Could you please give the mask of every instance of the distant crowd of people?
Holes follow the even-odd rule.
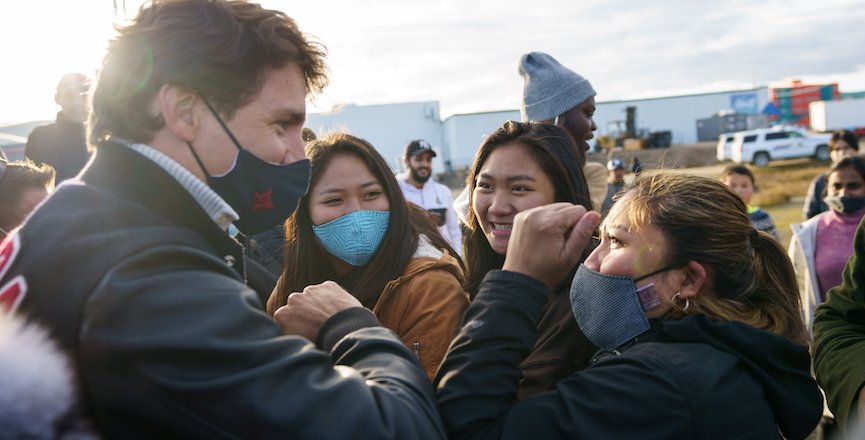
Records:
[[[717,179],[645,169],[639,161],[586,162],[585,153],[594,131],[595,91],[589,81],[543,52],[525,53],[517,65],[523,84],[521,121],[506,121],[481,142],[459,197],[433,179],[434,146],[421,138],[406,143],[403,172],[395,176],[375,146],[351,133],[314,133],[304,127],[306,98],[327,86],[326,47],[305,35],[287,14],[241,0],[153,0],[113,36],[93,87],[83,74],[64,75],[57,87],[58,121],[31,134],[23,162],[0,162],[0,362],[0,437],[19,438],[803,438],[825,435],[835,426],[854,439],[865,412],[865,222],[865,160],[857,155],[859,140],[844,130],[831,137],[832,166],[809,189],[805,222],[796,226],[786,252],[770,214],[750,203],[758,184],[748,166],[730,166]]]

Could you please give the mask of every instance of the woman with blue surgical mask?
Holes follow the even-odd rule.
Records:
[[[440,235],[426,211],[406,202],[397,181],[382,156],[365,140],[346,134],[333,134],[307,145],[307,155],[311,161],[312,171],[309,190],[285,225],[286,237],[284,271],[266,306],[269,314],[286,304],[291,293],[328,280],[334,280],[373,311],[384,326],[394,331],[418,357],[429,377],[433,376],[454,335],[469,301],[462,287],[463,277],[462,264],[456,253]]]
[[[865,214],[865,159],[858,156],[844,158],[834,164],[827,175],[827,183],[823,200],[830,209],[802,223],[791,225],[793,232],[788,252],[796,271],[805,321],[810,330],[814,313],[817,306],[826,300],[828,289],[841,284],[843,271],[849,258],[853,255],[853,239],[858,226]]]
[[[615,203],[600,227],[601,242],[576,272],[569,294],[576,320],[585,335],[600,348],[588,367],[561,381],[555,390],[516,402],[520,359],[528,353],[536,337],[535,323],[558,275],[570,269],[569,262],[579,258],[579,247],[598,214],[579,212],[578,207],[553,206],[536,209],[516,221],[503,270],[488,274],[464,317],[464,323],[436,377],[438,406],[450,438],[629,438],[650,439],[687,438],[805,438],[821,418],[821,394],[811,374],[807,334],[801,318],[793,268],[777,240],[753,229],[743,200],[718,180],[683,174],[656,174],[642,177]],[[551,209],[573,213],[570,223],[549,221]]]

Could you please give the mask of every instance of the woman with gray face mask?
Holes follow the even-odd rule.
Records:
[[[791,225],[793,232],[788,252],[796,271],[804,317],[808,328],[811,328],[814,311],[818,305],[826,300],[826,295],[829,289],[841,283],[841,276],[846,263],[853,253],[853,241],[856,230],[865,213],[865,159],[859,156],[845,158],[834,164],[827,176],[827,185],[823,200],[830,209],[802,223]]]
[[[516,218],[503,270],[488,273],[463,321],[463,325],[436,377],[438,407],[450,438],[622,438],[657,439],[682,438],[803,438],[813,431],[821,416],[821,394],[811,375],[807,333],[801,319],[793,269],[781,246],[769,235],[752,228],[743,199],[718,180],[682,174],[657,174],[643,177],[623,193],[601,225],[601,242],[576,272],[569,294],[576,320],[584,334],[600,349],[589,366],[561,381],[554,390],[515,402],[519,380],[519,363],[533,345],[541,309],[559,274],[579,258],[580,248],[598,215],[563,203],[537,208]],[[574,210],[569,222],[554,222],[554,213]]]

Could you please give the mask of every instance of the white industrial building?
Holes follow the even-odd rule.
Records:
[[[402,170],[402,157],[406,144],[415,139],[424,139],[432,145],[436,151],[441,151],[443,131],[439,113],[439,103],[435,101],[361,106],[349,104],[327,114],[309,113],[306,126],[320,135],[333,131],[341,131],[363,138],[372,144],[390,164],[393,170]],[[434,170],[442,171],[446,154],[440,154],[433,164]]]
[[[442,121],[439,117],[439,103],[435,101],[363,106],[348,105],[326,114],[310,113],[307,126],[320,135],[333,130],[341,130],[366,139],[379,150],[394,170],[402,169],[401,159],[405,145],[413,139],[426,139],[440,153],[433,166],[436,171],[444,171],[446,164],[455,169],[469,166],[483,138],[508,120],[519,120],[519,110],[509,110],[451,115]],[[768,88],[764,86],[760,88],[645,99],[598,102],[594,119],[598,127],[595,136],[608,134],[610,124],[625,119],[625,107],[636,106],[636,128],[651,131],[671,131],[673,144],[688,144],[697,142],[697,120],[730,110],[745,114],[757,114],[769,103]]]

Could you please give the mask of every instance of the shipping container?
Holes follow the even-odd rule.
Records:
[[[810,125],[813,130],[823,132],[827,132],[842,129],[848,129],[852,130],[856,128],[865,127],[865,98],[858,99],[849,99],[829,101],[820,101],[812,102],[809,107],[810,121]]]
[[[809,111],[809,106],[811,102],[841,99],[841,95],[837,83],[825,84],[804,84],[798,80],[793,80],[783,86],[770,88],[770,100],[778,106],[780,115],[777,122],[805,126],[810,126]]]

